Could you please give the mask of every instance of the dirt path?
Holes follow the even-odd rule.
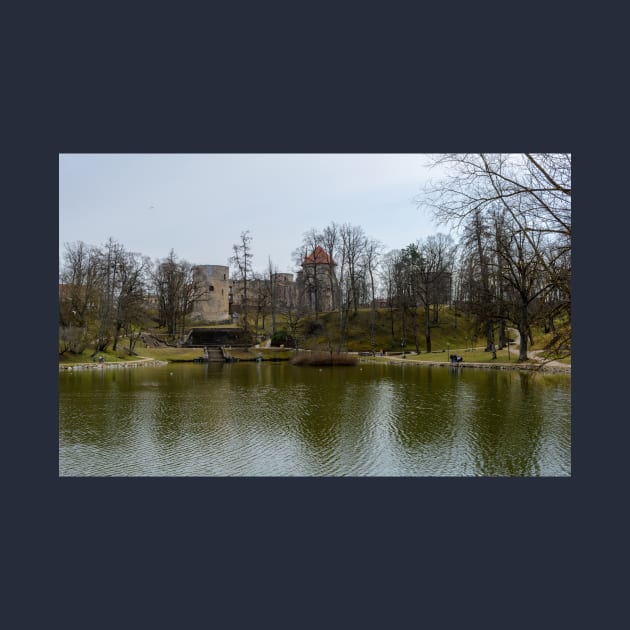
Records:
[[[562,368],[562,367],[570,369],[570,364],[566,364],[559,361],[545,359],[543,356],[539,356],[544,352],[541,350],[528,350],[528,357],[532,360],[536,362],[546,366]]]
[[[570,372],[571,370],[571,364],[566,364],[559,361],[549,360],[545,359],[542,355],[544,351],[542,350],[532,350],[528,349],[528,358],[544,367],[560,369],[564,369]],[[510,332],[515,340],[513,345],[517,348],[520,348],[520,333],[515,329],[510,329]]]

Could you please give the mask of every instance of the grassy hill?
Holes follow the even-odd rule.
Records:
[[[374,327],[372,333],[372,311],[368,309],[359,309],[356,314],[350,314],[344,337],[343,350],[363,352],[384,350],[386,352],[402,351],[402,329],[399,314],[394,312],[393,324],[389,309],[378,309],[375,314]],[[438,324],[431,328],[432,351],[462,350],[485,342],[476,338],[470,323],[449,308],[440,311]],[[337,346],[340,326],[339,312],[320,314],[319,320],[308,318],[303,321],[299,345],[312,349],[328,349],[329,345]],[[407,317],[404,351],[416,351],[416,344],[413,332],[413,320]],[[423,325],[420,312],[417,324],[417,337],[420,353],[427,351],[423,330]]]
[[[352,352],[401,352],[402,329],[399,315],[395,310],[392,323],[392,315],[389,309],[380,309],[375,312],[374,330],[372,334],[372,313],[370,309],[359,309],[355,315],[350,315],[346,328],[342,350]],[[438,323],[431,326],[431,354],[443,354],[447,358],[449,353],[466,354],[471,357],[473,353],[485,358],[485,336],[479,335],[473,323],[456,310],[444,306],[439,313]],[[322,350],[337,349],[339,334],[339,312],[322,313],[316,321],[314,317],[305,318],[301,323],[298,338],[300,347],[313,350]],[[544,334],[540,328],[533,327],[534,344],[529,346],[529,350],[543,350],[553,337],[551,333]],[[419,308],[416,330],[419,354],[426,354],[427,350],[422,318],[422,312]],[[414,337],[412,318],[408,316],[406,324],[406,335],[404,349],[406,353],[416,351],[416,341]],[[519,352],[513,346],[509,354],[506,349],[498,353],[497,359],[504,357],[506,361]],[[279,318],[278,330],[286,325]],[[271,335],[271,330],[265,330],[266,334]],[[570,364],[570,358],[565,361]]]

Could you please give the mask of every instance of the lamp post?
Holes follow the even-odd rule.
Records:
[[[447,359],[451,358],[450,357],[450,345],[448,341],[447,343]]]

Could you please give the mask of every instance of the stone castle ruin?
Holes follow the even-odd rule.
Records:
[[[318,312],[334,309],[337,282],[334,271],[336,264],[321,247],[317,247],[313,253],[305,257],[302,266],[296,277],[291,273],[277,273],[273,276],[275,298],[279,307],[297,307],[307,311]],[[191,317],[191,324],[226,324],[238,321],[238,315],[242,310],[244,298],[243,281],[229,279],[229,266],[215,265],[198,265],[193,268],[193,279],[200,290],[201,297],[195,301]],[[250,311],[256,308],[256,296],[261,293],[263,280],[253,279],[247,282],[247,300]]]
[[[229,278],[229,267],[218,265],[198,265],[193,268],[193,279],[201,291],[201,298],[195,301],[191,319],[195,323],[203,323],[222,324],[231,322],[230,307],[232,288],[232,284]]]

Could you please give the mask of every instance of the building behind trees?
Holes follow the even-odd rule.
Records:
[[[330,311],[334,309],[334,298],[337,288],[337,280],[335,272],[336,263],[321,246],[317,246],[312,253],[308,254],[302,261],[302,267],[297,276],[296,281],[299,304],[310,312],[317,313],[324,311]]]

